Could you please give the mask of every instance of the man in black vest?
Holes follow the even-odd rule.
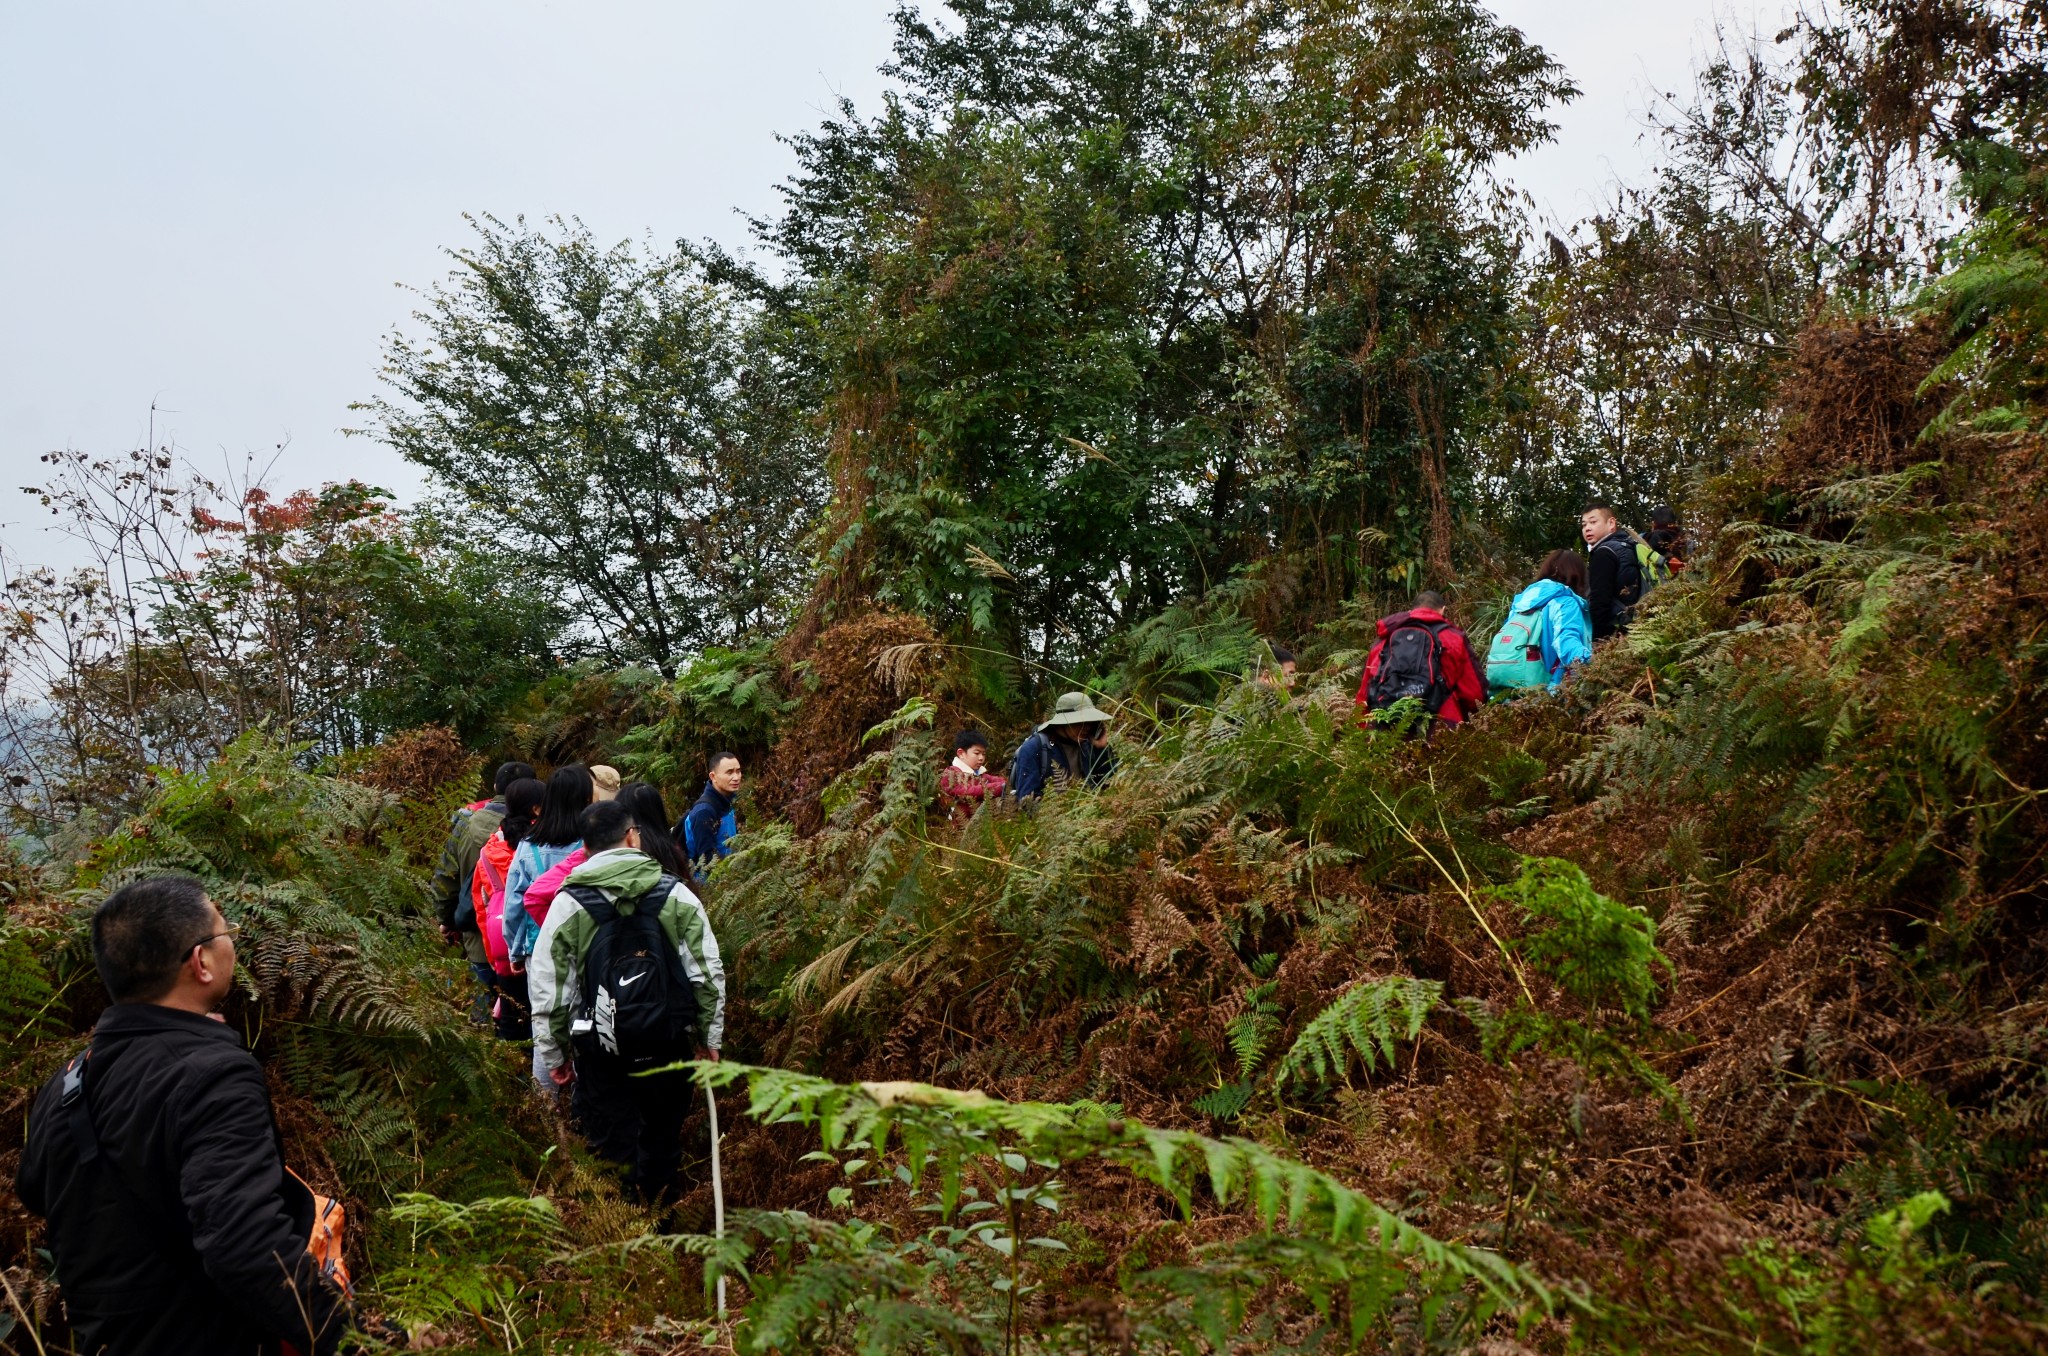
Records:
[[[306,1249],[315,1207],[310,1191],[284,1171],[279,1135],[260,1064],[216,1012],[229,990],[235,965],[234,932],[197,879],[168,874],[131,883],[99,905],[92,922],[93,957],[113,1003],[96,1025],[90,1051],[46,1083],[33,1109],[16,1189],[27,1208],[48,1220],[48,1239],[77,1350],[116,1356],[247,1356],[277,1352],[285,1342],[307,1356],[334,1353],[351,1324],[349,1306]]]

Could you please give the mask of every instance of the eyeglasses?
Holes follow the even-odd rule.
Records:
[[[234,937],[239,936],[242,930],[238,923],[228,922],[224,931],[209,935],[200,939],[187,949],[187,953],[222,937]]]

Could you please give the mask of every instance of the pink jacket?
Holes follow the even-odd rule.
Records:
[[[587,850],[579,846],[560,862],[536,879],[527,889],[523,897],[523,906],[537,927],[545,924],[550,906],[571,873],[587,859]]]

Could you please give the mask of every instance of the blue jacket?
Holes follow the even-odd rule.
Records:
[[[729,840],[738,829],[733,799],[720,792],[707,781],[704,790],[677,827],[675,836],[686,857],[693,865],[708,859],[722,858],[730,853]]]
[[[524,898],[527,888],[582,845],[580,841],[560,846],[545,846],[528,840],[520,842],[507,873],[503,925],[508,954],[523,963],[532,953],[541,928],[524,909]]]
[[[1540,641],[1544,662],[1553,690],[1560,686],[1570,665],[1586,663],[1591,657],[1591,626],[1589,605],[1586,600],[1562,583],[1545,579],[1531,584],[1517,594],[1510,606],[1515,613],[1528,612],[1541,607],[1544,615]]]
[[[1021,802],[1040,795],[1049,782],[1066,780],[1065,765],[1049,733],[1041,731],[1030,735],[1019,748],[1012,762],[1010,792]],[[1106,746],[1098,749],[1092,742],[1079,745],[1079,775],[1088,786],[1099,786],[1114,772],[1116,765],[1114,752]]]

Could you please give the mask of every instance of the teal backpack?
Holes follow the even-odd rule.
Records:
[[[1551,676],[1544,660],[1541,644],[1544,624],[1544,608],[1540,606],[1528,611],[1512,612],[1491,642],[1486,659],[1486,680],[1490,691],[1504,693],[1518,689],[1548,685]]]

